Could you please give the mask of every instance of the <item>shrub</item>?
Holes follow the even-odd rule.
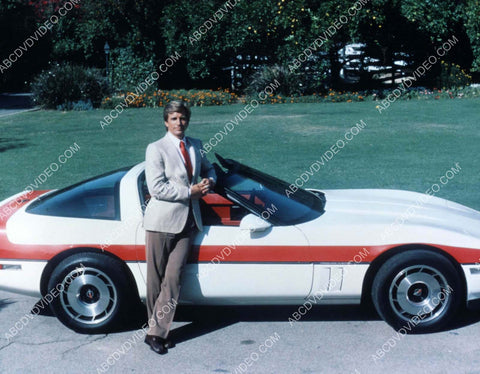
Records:
[[[191,106],[200,106],[223,105],[237,103],[239,99],[237,95],[226,90],[175,90],[165,91],[159,90],[152,93],[145,93],[138,95],[132,92],[127,92],[123,94],[118,94],[112,97],[106,97],[102,103],[102,108],[113,108],[124,101],[130,107],[163,107],[169,102],[175,100],[184,100]]]
[[[260,70],[252,74],[245,91],[247,95],[256,95],[264,90],[269,85],[276,80],[281,84],[276,91],[277,94],[286,96],[299,95],[304,93],[306,85],[302,82],[300,77],[292,72],[287,67],[277,64],[270,66],[266,66]]]
[[[113,83],[113,91],[120,92],[134,91],[138,84],[144,81],[146,77],[151,75],[156,70],[155,65],[152,59],[145,61],[136,55],[130,46],[126,48],[119,48],[112,50],[112,57],[110,65],[111,67],[111,79]],[[153,91],[155,89],[155,85],[153,85],[149,91]]]
[[[86,109],[100,106],[102,99],[108,92],[108,86],[106,80],[101,74],[99,70],[94,68],[86,68],[79,66],[69,64],[61,65],[57,64],[49,70],[44,71],[36,78],[32,84],[32,89],[34,100],[37,104],[50,109]]]
[[[137,95],[132,92],[128,92],[105,98],[102,103],[102,108],[112,109],[119,105],[126,105],[131,108],[148,107],[161,107],[173,100],[184,100],[192,106],[203,106],[237,104],[249,104],[253,98],[262,104],[297,103],[314,103],[329,102],[333,103],[344,102],[381,101],[394,93],[392,89],[361,91],[336,91],[331,89],[324,93],[314,93],[310,95],[295,95],[291,96],[274,93],[266,95],[265,99],[260,100],[257,94],[250,96],[239,96],[226,90],[173,90],[167,91],[159,90],[149,94],[145,93]],[[428,100],[474,98],[480,97],[480,85],[473,85],[468,87],[447,89],[428,89],[424,87],[412,87],[400,96],[398,100]]]
[[[440,75],[437,80],[439,87],[444,87],[448,88],[465,86],[471,84],[472,77],[469,75],[458,65],[441,61],[441,71]]]
[[[86,101],[80,100],[81,101],[73,102],[69,102],[65,104],[58,105],[56,109],[59,110],[63,111],[70,110],[78,111],[89,110],[93,110],[93,105],[91,101],[90,100]]]

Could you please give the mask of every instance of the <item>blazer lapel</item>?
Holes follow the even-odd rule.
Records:
[[[165,144],[168,149],[166,154],[170,155],[169,160],[170,158],[171,162],[175,164],[175,169],[180,170],[181,170],[183,174],[184,172],[186,177],[187,174],[186,167],[184,163],[183,159],[179,152],[176,148],[172,141],[168,138],[167,134],[164,138],[165,140]]]

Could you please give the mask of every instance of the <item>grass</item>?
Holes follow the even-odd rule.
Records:
[[[437,195],[480,210],[480,190],[478,183],[480,172],[479,148],[480,140],[480,100],[474,99],[428,101],[397,101],[379,115],[373,102],[261,105],[227,134],[213,150],[228,158],[233,158],[283,179],[293,182],[315,162],[353,126],[363,120],[367,126],[305,183],[306,187],[325,189],[340,188],[392,188],[424,192],[458,162],[462,171],[440,189]],[[81,149],[41,185],[39,189],[59,188],[110,170],[143,161],[146,145],[164,135],[161,109],[128,109],[103,130],[99,122],[109,111],[70,112],[44,111],[26,113],[0,118],[0,149],[1,167],[0,200],[20,191],[33,182],[53,162],[60,164],[57,157],[76,142]],[[245,106],[194,107],[188,134],[206,142],[222,129]],[[214,161],[213,151],[208,154],[209,160]]]

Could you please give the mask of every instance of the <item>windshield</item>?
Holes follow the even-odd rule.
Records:
[[[293,193],[289,189],[289,184],[281,180],[231,160],[226,160],[217,155],[222,165],[230,170],[226,173],[220,172],[219,181],[220,187],[224,189],[224,193],[229,198],[244,206],[257,215],[270,222],[276,225],[290,225],[297,224],[309,221],[318,217],[324,212],[325,200],[323,193],[315,193],[301,189],[299,189]]]

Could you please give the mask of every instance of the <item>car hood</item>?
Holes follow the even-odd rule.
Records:
[[[356,244],[425,243],[438,243],[446,245],[465,246],[476,248],[480,248],[480,212],[453,202],[433,196],[414,192],[396,190],[361,189],[357,190],[323,190],[326,197],[326,212],[316,220],[306,224],[300,225],[304,231],[309,231],[308,238],[313,238],[311,231],[314,227],[324,233],[326,238],[334,239],[332,233],[336,236],[335,243],[342,241],[350,244],[356,240]]]

